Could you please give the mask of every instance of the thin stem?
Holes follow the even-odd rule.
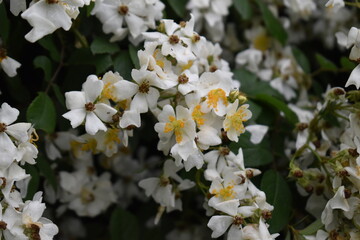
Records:
[[[65,49],[63,41],[61,40],[62,46],[61,49],[60,57],[60,61],[58,66],[55,72],[49,82],[46,88],[45,93],[48,93],[50,89],[57,77],[59,73],[64,65],[64,61]],[[61,39],[61,37],[59,38]]]

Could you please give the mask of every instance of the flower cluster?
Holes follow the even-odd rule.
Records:
[[[27,193],[27,185],[30,179],[30,175],[26,173],[24,169],[19,165],[29,164],[33,165],[39,152],[33,142],[37,140],[37,135],[30,123],[14,123],[18,117],[19,113],[17,109],[13,108],[6,103],[3,103],[0,108],[0,149],[1,163],[0,167],[1,195],[1,213],[0,217],[1,233],[2,238],[7,240],[14,239],[52,239],[58,232],[58,227],[48,219],[42,216],[45,209],[45,205],[42,201],[42,193],[38,192],[32,200],[22,201]]]

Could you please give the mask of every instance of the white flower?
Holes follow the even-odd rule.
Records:
[[[114,35],[109,41],[118,41],[124,39],[130,31],[130,39],[133,44],[137,45],[142,39],[141,34],[151,28],[155,28],[155,20],[159,20],[162,16],[162,11],[165,6],[162,2],[157,0],[150,3],[143,0],[95,0],[95,6],[91,14],[96,15],[103,24],[103,31],[106,33],[113,33]]]
[[[22,11],[26,10],[26,0],[18,0],[16,1],[10,1],[10,10],[16,17],[20,12],[24,12]]]
[[[73,91],[65,93],[66,101],[66,107],[71,110],[63,115],[63,117],[70,120],[72,127],[75,128],[82,124],[85,119],[85,126],[86,132],[92,135],[96,134],[100,130],[106,131],[108,129],[103,122],[112,122],[112,117],[117,111],[113,108],[103,103],[96,103],[96,102],[102,91],[104,82],[98,79],[95,75],[90,75],[85,82],[82,87],[82,91]]]
[[[333,10],[334,12],[338,12],[337,11],[345,6],[345,4],[343,0],[330,0],[324,5],[328,8],[334,9]]]
[[[17,72],[16,70],[21,66],[21,64],[15,60],[7,56],[6,50],[4,48],[0,48],[0,68],[4,70],[4,71],[9,77],[13,77],[16,76]]]
[[[247,104],[241,105],[238,109],[238,100],[236,100],[233,104],[229,105],[227,109],[227,113],[225,119],[223,123],[223,127],[227,134],[227,137],[231,140],[235,142],[238,142],[238,137],[240,134],[245,132],[245,128],[243,124],[243,122],[244,122],[251,118],[252,114],[250,110],[248,110],[249,105]]]
[[[28,140],[28,129],[30,129],[31,125],[30,123],[20,123],[12,124],[17,118],[19,114],[18,110],[9,106],[7,103],[2,103],[0,110],[0,157],[2,160],[0,163],[0,168],[7,168],[16,157],[16,146],[11,138],[20,143],[24,142]]]
[[[53,32],[60,27],[67,31],[69,30],[72,24],[71,19],[75,19],[79,13],[78,8],[90,3],[90,0],[74,0],[70,1],[66,0],[39,0],[41,1],[36,1],[25,11],[21,15],[22,18],[26,19],[33,28],[29,33],[25,35],[26,39],[31,42],[35,42],[45,36]]]

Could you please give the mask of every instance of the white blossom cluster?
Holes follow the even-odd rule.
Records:
[[[58,227],[48,219],[42,216],[45,209],[45,205],[42,201],[42,192],[36,193],[32,200],[22,201],[27,193],[27,185],[30,177],[20,165],[29,164],[35,164],[35,158],[37,157],[38,151],[34,143],[37,139],[37,135],[30,123],[13,123],[18,119],[19,111],[5,103],[3,103],[0,108],[0,154],[1,162],[0,167],[1,197],[0,226],[2,238],[7,240],[20,239],[28,240],[43,239],[52,239],[58,232]]]
[[[194,18],[187,22],[176,23],[172,20],[162,20],[156,32],[143,33],[145,40],[145,49],[138,52],[140,68],[131,70],[132,81],[126,80],[116,73],[108,72],[101,79],[93,75],[88,77],[81,91],[66,92],[66,106],[70,111],[64,114],[74,128],[85,125],[86,134],[71,147],[75,156],[87,150],[91,153],[103,153],[108,157],[116,156],[120,152],[121,146],[126,146],[134,128],[139,128],[142,124],[140,115],[150,111],[159,119],[154,128],[159,136],[158,149],[170,158],[164,162],[162,174],[158,177],[145,178],[139,182],[139,186],[145,189],[145,194],[152,197],[160,206],[155,222],[159,221],[163,211],[182,210],[181,192],[193,187],[195,183],[179,176],[177,172],[183,169],[189,171],[194,168],[200,169],[205,167],[204,178],[211,182],[210,189],[206,189],[212,197],[208,201],[208,207],[223,213],[212,217],[208,225],[213,231],[213,237],[218,237],[226,232],[231,224],[228,237],[238,236],[242,239],[256,239],[261,235],[273,240],[278,234],[270,235],[265,222],[271,215],[273,207],[267,203],[265,194],[251,183],[250,178],[260,173],[259,169],[245,169],[241,147],[237,156],[225,145],[227,141],[237,142],[239,135],[247,129],[252,133],[254,142],[259,143],[267,131],[266,126],[244,126],[244,122],[252,117],[247,104],[242,104],[245,98],[238,92],[239,82],[233,80],[227,63],[220,58],[221,49],[194,32]],[[78,171],[71,176],[66,173],[61,173],[62,187],[72,200],[60,199],[69,203],[68,207],[76,211],[79,216],[83,214],[83,208],[77,203],[95,202],[96,194],[88,189],[66,189],[77,184],[67,184],[67,181],[82,182],[85,174]],[[108,197],[103,205],[107,206],[110,202]]]

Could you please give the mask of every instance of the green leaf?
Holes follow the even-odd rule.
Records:
[[[1,5],[0,3],[0,35],[3,41],[6,43],[8,39],[9,33],[10,25],[6,10],[5,5],[3,2]]]
[[[239,80],[241,84],[240,89],[243,92],[248,96],[250,97],[254,97],[258,94],[265,94],[273,96],[275,96],[278,98],[282,98],[282,96],[279,92],[272,88],[268,82],[260,81],[255,74],[243,68],[238,69],[234,70],[234,75],[235,79]]]
[[[186,7],[186,3],[187,5],[188,0],[168,0],[168,2],[170,6],[177,15],[181,18],[185,18],[186,12],[187,12]]]
[[[55,190],[57,190],[57,183],[56,176],[53,169],[51,167],[49,162],[43,155],[39,155],[36,161],[36,165],[39,169],[40,172],[51,185],[54,189]]]
[[[261,186],[261,190],[265,192],[267,198],[267,202],[273,205],[274,209],[272,213],[272,218],[268,222],[270,226],[269,228],[270,232],[275,233],[273,232],[278,232],[284,228],[288,222],[291,213],[292,207],[292,199],[290,190],[288,185],[282,176],[277,172],[273,170],[269,170],[262,176]]]
[[[49,58],[45,56],[38,56],[34,59],[34,63],[33,61],[35,67],[38,68],[42,69],[44,72],[44,76],[46,81],[50,81],[52,72],[52,64]]]
[[[91,44],[90,48],[92,53],[95,54],[101,54],[106,53],[113,54],[119,51],[120,49],[117,44],[109,42],[109,40],[103,38],[97,37],[95,37],[95,38]]]
[[[318,230],[322,228],[324,225],[321,221],[321,219],[319,219],[315,221],[311,224],[302,230],[298,232],[301,234],[304,235],[311,235],[315,234]]]
[[[59,62],[60,60],[60,54],[57,46],[54,42],[52,34],[47,36],[39,40],[38,43],[50,53],[50,56],[54,61]]]
[[[268,139],[269,138],[264,138],[263,141],[258,144],[253,144],[250,140],[250,133],[248,132],[244,132],[246,133],[240,135],[239,140],[237,143],[233,142],[229,146],[232,152],[237,153],[240,147],[241,147],[243,152],[245,164],[246,167],[257,167],[266,165],[272,162],[273,160],[273,156],[270,150],[270,143]]]
[[[139,69],[140,67],[140,65],[137,53],[138,52],[138,48],[137,50],[133,45],[129,44],[129,53],[132,61],[136,69]]]
[[[138,240],[139,238],[139,233],[140,229],[139,228],[137,219],[134,215],[129,212],[122,209],[123,208],[117,207],[113,212],[111,216],[110,223],[110,230],[111,240],[127,240],[129,239],[134,240]]]
[[[287,40],[287,33],[283,27],[281,23],[273,14],[266,5],[263,0],[255,0],[258,5],[262,14],[265,24],[266,27],[270,34],[275,38],[283,45],[285,45]]]
[[[310,64],[308,59],[304,53],[299,49],[295,47],[293,47],[292,50],[292,52],[298,64],[300,65],[304,72],[309,74],[311,71]]]
[[[33,165],[26,164],[24,167],[26,171],[26,173],[31,175],[31,178],[28,185],[27,194],[25,198],[25,200],[29,200],[33,198],[34,194],[38,191],[39,187],[40,179],[39,173],[36,167]]]
[[[316,53],[316,57],[317,61],[320,65],[321,68],[325,70],[337,71],[335,70],[337,70],[337,66],[332,62],[320,54],[318,53]]]
[[[296,114],[282,101],[276,98],[269,95],[261,94],[259,94],[255,96],[255,99],[273,107],[277,109],[281,112],[284,113],[285,118],[292,124],[295,125],[297,122],[298,124],[298,118]]]
[[[128,80],[131,79],[131,71],[133,68],[134,67],[130,57],[130,55],[128,51],[122,51],[118,54],[117,54],[113,61],[114,65],[114,70],[120,73],[120,75],[124,78]]]
[[[249,20],[251,18],[253,13],[250,2],[249,0],[235,0],[233,1],[234,5],[235,9],[236,9],[244,20]]]
[[[52,86],[54,92],[57,99],[62,106],[65,107],[65,99],[64,95],[61,91],[58,85],[53,83]]]
[[[55,127],[56,123],[56,112],[55,107],[51,99],[47,94],[43,92],[39,92],[37,97],[34,99],[30,105],[27,110],[27,121],[33,123],[35,128],[37,129],[41,129],[48,133],[50,133],[54,132]]]
[[[249,104],[249,109],[252,113],[251,121],[255,121],[260,115],[262,111],[262,107],[256,103],[250,100],[249,100],[245,103],[248,104]]]
[[[107,70],[113,65],[112,59],[111,59],[110,55],[104,54],[103,55],[99,55],[94,61],[94,62],[96,69],[96,74],[104,73]]]
[[[347,57],[342,57],[340,60],[341,66],[343,69],[351,71],[356,67],[356,64],[348,59]]]

